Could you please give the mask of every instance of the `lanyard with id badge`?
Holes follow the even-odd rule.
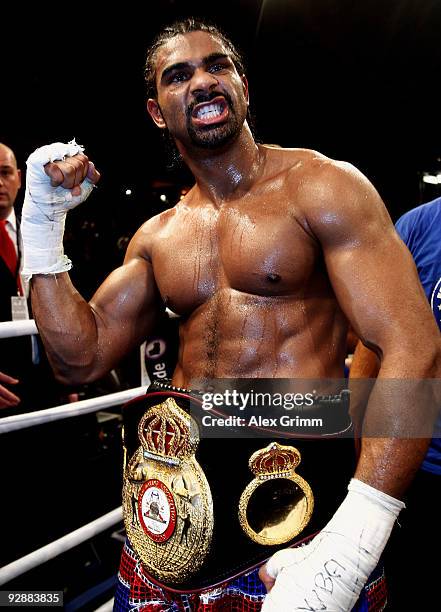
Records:
[[[11,315],[13,321],[29,320],[29,311],[26,297],[23,295],[18,295],[14,296],[11,296]],[[40,360],[38,345],[36,336],[31,334],[32,360],[32,364],[38,364]]]

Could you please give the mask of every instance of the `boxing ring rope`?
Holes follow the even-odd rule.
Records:
[[[0,585],[5,584],[20,575],[72,548],[93,537],[122,520],[122,508],[118,507],[103,516],[56,540],[1,568],[0,569]]]
[[[65,552],[104,531],[122,520],[122,508],[118,507],[95,520],[1,568],[0,569],[0,585],[3,585],[20,575]],[[95,412],[103,408],[122,404],[145,393],[146,385],[98,397],[67,404],[43,410],[0,418],[0,434],[20,429],[75,416]],[[39,334],[34,320],[15,321],[0,322],[0,339],[10,337]],[[99,609],[103,611],[111,609],[112,599]]]
[[[114,603],[114,599],[111,599],[103,604],[98,608],[93,612],[111,612],[113,611]]]
[[[0,322],[0,339],[11,337],[16,337],[20,336],[38,334],[38,330],[35,323],[33,319],[23,320]]]
[[[20,320],[12,321],[0,322],[0,339],[11,337],[15,337],[27,335],[33,335],[39,333],[35,322],[32,318],[27,320]],[[167,314],[170,318],[179,318],[179,315],[178,315],[167,308],[166,310]]]
[[[0,419],[0,434],[32,426],[89,413],[96,412],[101,409],[126,403],[128,401],[145,393],[147,386],[142,386],[119,392],[111,393],[106,395],[61,405],[56,407],[41,410],[29,413],[14,415]]]

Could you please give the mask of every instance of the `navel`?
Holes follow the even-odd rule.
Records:
[[[271,283],[277,283],[281,280],[281,276],[279,274],[273,273],[269,273],[271,274],[267,274],[266,279]]]

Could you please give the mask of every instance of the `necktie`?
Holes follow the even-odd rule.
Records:
[[[4,261],[14,278],[17,278],[17,288],[22,295],[21,288],[21,284],[19,276],[17,274],[17,254],[13,243],[6,229],[6,220],[0,220],[0,255]]]

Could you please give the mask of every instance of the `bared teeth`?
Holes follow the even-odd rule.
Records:
[[[204,106],[198,110],[197,114],[197,118],[202,119],[211,119],[221,114],[223,109],[221,104],[211,104]]]

